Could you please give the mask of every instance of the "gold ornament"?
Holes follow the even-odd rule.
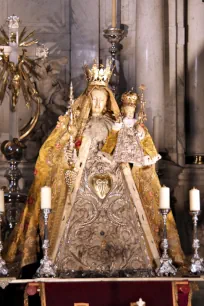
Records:
[[[107,245],[107,244],[106,240],[103,239],[101,243],[101,247],[102,249],[106,249]]]
[[[146,88],[144,84],[141,84],[139,88],[141,91],[140,98],[139,96],[140,100],[140,109],[138,115],[138,123],[143,124],[145,120],[146,121],[147,120],[146,109],[145,111],[146,101],[144,99],[144,90],[146,90]]]
[[[121,98],[121,102],[122,100],[123,107],[128,106],[132,106],[136,107],[137,102],[138,98],[138,95],[131,90],[132,91],[130,91],[123,93],[122,97]]]
[[[27,35],[27,30],[25,26],[19,36],[19,46],[22,47],[27,47],[38,43],[38,40],[34,38],[35,32],[36,31],[33,31],[28,34]],[[10,35],[10,36],[7,34],[3,27],[0,30],[0,44],[3,45],[8,45],[9,47],[9,39],[12,43],[15,39],[16,41],[16,33],[12,32]]]
[[[66,170],[65,175],[65,180],[68,187],[67,186],[68,190],[67,189],[68,193],[71,193],[73,190],[75,182],[77,175],[78,171],[77,173],[76,169],[72,169],[74,170]]]
[[[91,85],[108,86],[108,84],[110,80],[112,75],[113,69],[111,69],[111,62],[108,62],[108,63],[105,69],[101,63],[98,67],[98,65],[95,61],[91,69],[89,69],[88,65],[84,65],[84,70],[86,77],[87,80],[90,86]]]
[[[66,158],[69,165],[73,167],[74,167],[76,161],[77,155],[75,145],[75,138],[77,133],[76,122],[76,115],[73,109],[74,103],[75,99],[74,101],[73,86],[71,81],[70,88],[70,100],[67,114],[69,115],[69,120],[68,131],[70,135],[69,141],[65,148],[65,158]]]
[[[112,184],[112,180],[110,176],[109,175],[99,174],[95,175],[94,175],[91,180],[91,185],[93,189],[97,195],[100,199],[104,199],[107,195],[111,189]]]
[[[38,41],[34,37],[34,31],[28,34],[26,28],[24,28],[19,36],[17,35],[20,21],[19,17],[13,15],[9,17],[8,16],[7,21],[9,25],[9,29],[8,34],[2,27],[0,30],[0,45],[4,45],[0,49],[1,56],[0,57],[0,105],[2,104],[4,99],[7,88],[11,91],[11,103],[10,108],[13,113],[16,109],[21,89],[25,100],[25,103],[28,108],[32,103],[36,104],[35,113],[33,117],[24,128],[20,130],[20,135],[19,140],[23,141],[22,140],[29,135],[35,126],[38,120],[40,113],[40,104],[41,100],[35,86],[34,80],[41,78],[36,71],[35,68],[38,64],[37,60],[30,59],[26,54],[26,50],[22,48],[22,52],[17,57],[15,63],[10,60],[11,50],[8,52],[8,48],[13,49],[9,46],[21,47],[27,47],[36,44]]]

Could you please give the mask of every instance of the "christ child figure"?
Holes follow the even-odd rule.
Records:
[[[121,112],[123,117],[121,122],[115,123],[113,127],[113,131],[118,131],[116,146],[113,155],[113,159],[117,162],[131,163],[138,167],[142,167],[152,165],[156,163],[161,157],[157,152],[151,137],[147,129],[139,120],[135,119],[135,114],[138,97],[136,93],[130,91],[123,94],[121,98],[122,105]]]
[[[113,129],[114,130],[118,131],[117,143],[115,149],[113,156],[113,159],[117,162],[133,163],[138,166],[142,166],[144,161],[144,154],[143,149],[140,142],[145,137],[145,133],[144,129],[140,126],[135,118],[136,105],[138,98],[137,94],[131,91],[123,94],[121,98],[122,104],[121,114],[123,115],[122,122],[114,124]]]

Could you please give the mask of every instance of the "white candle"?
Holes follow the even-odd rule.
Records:
[[[116,0],[112,0],[112,27],[115,28],[116,26]]]
[[[194,187],[194,188],[189,191],[190,203],[190,211],[199,211],[200,209],[200,191]]]
[[[0,212],[4,212],[5,211],[4,196],[4,191],[2,190],[0,190]]]
[[[18,45],[16,43],[12,43],[11,45],[10,43],[10,47],[12,48],[11,54],[10,52],[10,56],[9,58],[10,62],[13,62],[16,66],[18,62]]]
[[[41,188],[41,209],[46,209],[44,208],[51,209],[51,188],[47,186],[45,186]]]
[[[160,190],[160,195],[159,208],[162,209],[170,209],[170,188],[166,187],[167,186],[162,186]]]

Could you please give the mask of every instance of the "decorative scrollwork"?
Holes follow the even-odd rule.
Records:
[[[132,270],[136,271],[148,269],[151,269],[151,264],[143,232],[139,224],[139,220],[126,186],[119,164],[110,161],[99,152],[96,154],[96,149],[91,148],[82,177],[80,185],[75,202],[72,208],[63,239],[62,239],[57,256],[56,263],[58,267],[59,276],[64,277],[69,277],[72,270],[72,274],[83,270],[88,275],[93,272],[110,276],[119,273],[119,271]]]

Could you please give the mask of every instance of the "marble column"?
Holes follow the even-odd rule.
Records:
[[[186,130],[186,134],[187,156],[204,156],[204,143],[203,139],[204,135],[204,35],[203,31],[204,27],[204,3],[199,0],[188,0],[188,34],[187,57],[187,111]]]
[[[71,16],[71,64],[71,80],[73,81],[75,97],[79,95],[86,87],[86,82],[83,69],[83,65],[86,63],[90,66],[92,66],[95,59],[99,62],[99,27],[100,23],[99,12],[99,0],[71,0],[70,12]]]
[[[147,125],[151,134],[152,134],[153,138],[159,139],[159,143],[157,143],[157,149],[163,152],[164,146],[164,70],[163,66],[164,60],[164,29],[163,0],[137,0],[136,3],[136,82],[137,88],[141,83],[146,85],[147,89],[145,93],[146,102],[146,110],[148,118]],[[153,122],[160,120],[159,129],[153,127]],[[153,130],[155,131],[156,135],[153,135]]]
[[[186,3],[183,1],[177,1],[177,6],[175,7],[177,14],[175,22],[177,29],[177,34],[175,38],[175,47],[176,53],[175,55],[176,59],[175,72],[177,76],[176,79],[175,95],[176,97],[176,108],[175,106],[176,116],[177,120],[175,121],[176,131],[176,138],[177,160],[175,160],[180,166],[184,166],[185,164],[186,137],[185,136],[185,83],[186,75],[185,77],[186,69],[185,57],[186,39],[186,22],[184,16],[186,16]]]

